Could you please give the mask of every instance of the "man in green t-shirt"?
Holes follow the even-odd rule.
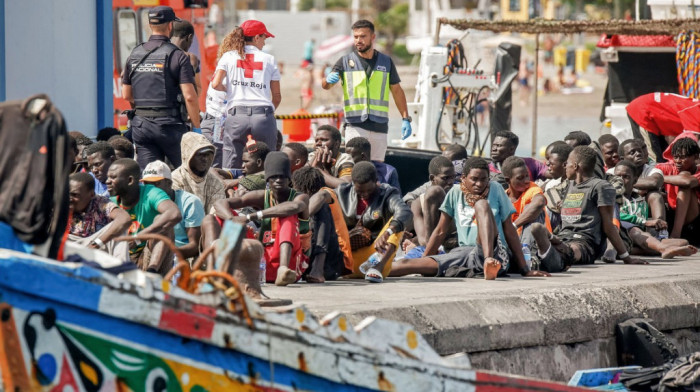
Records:
[[[176,205],[163,190],[151,185],[142,185],[139,181],[141,177],[140,167],[136,161],[129,159],[120,159],[112,163],[109,169],[106,184],[113,201],[130,215],[132,223],[128,231],[128,235],[161,234],[173,239],[174,235],[173,228],[182,218]],[[166,245],[159,241],[150,240],[145,242],[139,241],[132,241],[129,247],[130,259],[139,266],[139,268],[148,272],[159,273],[162,277],[172,268],[173,262],[172,253]]]

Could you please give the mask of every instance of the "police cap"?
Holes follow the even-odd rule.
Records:
[[[167,6],[157,6],[148,11],[148,15],[149,23],[154,25],[161,24],[174,21],[181,21],[176,16],[173,9]]]

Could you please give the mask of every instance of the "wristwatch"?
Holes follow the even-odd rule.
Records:
[[[409,123],[412,122],[412,118],[409,114],[409,116],[403,118],[401,119],[409,122]]]

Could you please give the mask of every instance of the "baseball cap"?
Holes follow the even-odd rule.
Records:
[[[167,6],[158,6],[149,10],[148,15],[149,24],[155,24],[153,25],[161,24],[173,21],[181,21],[176,16],[173,9]]]
[[[267,32],[266,26],[262,22],[255,20],[248,20],[244,22],[239,26],[243,29],[244,36],[253,37],[260,34],[264,34],[268,37],[274,38],[275,36],[268,31]]]
[[[152,162],[147,165],[143,171],[141,182],[156,182],[165,179],[172,179],[171,171],[167,164],[161,161],[157,160]]]

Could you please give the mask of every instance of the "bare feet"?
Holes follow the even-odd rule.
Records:
[[[276,286],[285,286],[294,283],[297,279],[296,272],[291,270],[285,266],[280,266],[278,269],[276,278],[275,283]]]
[[[627,260],[623,260],[624,264],[636,264],[645,265],[650,263],[644,260],[630,257],[628,257]]]
[[[616,261],[617,253],[615,249],[606,249],[605,253],[604,254],[600,259],[606,263],[613,263]]]
[[[501,267],[501,263],[497,260],[491,257],[485,258],[484,267],[484,276],[485,280],[495,280],[499,271]]]
[[[322,275],[320,276],[314,276],[310,274],[308,274],[305,279],[307,283],[312,283],[310,284],[319,283],[325,283],[325,279]]]
[[[690,256],[697,253],[698,249],[690,245],[685,246],[669,247],[664,251],[662,252],[661,257],[664,259],[669,259],[673,258],[677,256]]]
[[[689,244],[687,240],[678,238],[669,238],[661,240],[662,245],[672,247],[679,246],[685,246]]]

